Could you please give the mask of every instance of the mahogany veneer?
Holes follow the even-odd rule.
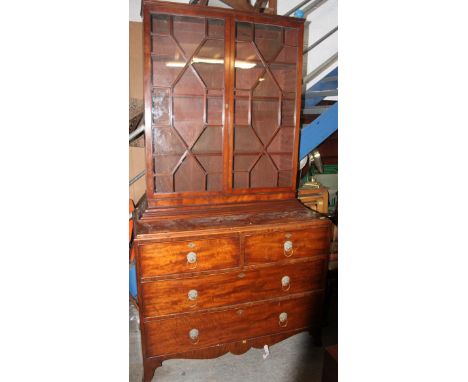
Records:
[[[188,316],[179,316],[173,319],[164,319],[151,321],[147,323],[148,334],[146,338],[148,356],[164,353],[170,354],[180,352],[180,349],[200,349],[222,343],[229,343],[237,340],[257,337],[282,332],[286,328],[291,330],[308,328],[312,320],[317,320],[322,296],[318,294],[310,294],[301,298],[282,300],[278,300],[256,304],[252,303],[221,311],[202,313]],[[192,328],[198,328],[200,334],[195,340],[186,335]],[[288,312],[287,320],[280,322],[278,317],[283,312]],[[176,335],[181,333],[185,335]]]
[[[196,271],[232,268],[238,266],[239,260],[239,239],[234,237],[222,237],[213,239],[170,242],[153,243],[141,247],[140,252],[140,260],[142,267],[141,278],[161,275],[185,273]],[[197,257],[197,263],[192,265],[186,259],[187,251],[196,251]]]
[[[144,369],[144,381],[151,381],[156,368],[168,358],[211,358],[230,352],[240,354],[252,347],[271,345],[303,330],[310,330],[319,339],[321,314],[331,232],[330,221],[319,213],[307,209],[296,198],[296,185],[302,64],[303,20],[293,18],[210,7],[144,0],[145,87],[146,201],[140,208],[135,228],[136,261]]]
[[[264,268],[247,270],[244,266],[242,271],[212,274],[203,276],[181,279],[170,279],[163,282],[150,282],[141,284],[142,290],[142,309],[145,317],[160,316],[227,306],[259,300],[264,300],[322,288],[324,274],[323,270],[326,265],[326,257],[320,260],[308,263],[287,264],[281,267],[274,265]],[[188,298],[189,290],[197,290],[197,299],[193,301]],[[290,282],[283,284],[283,277],[289,277]]]

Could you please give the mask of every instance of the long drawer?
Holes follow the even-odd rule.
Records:
[[[303,297],[286,300],[253,304],[223,311],[207,313],[201,313],[151,321],[143,323],[146,341],[146,357],[188,351],[223,343],[231,342],[290,330],[306,328],[317,322],[320,317],[322,293],[315,293]]]
[[[245,235],[245,264],[256,264],[268,262],[274,262],[286,259],[293,259],[309,257],[328,253],[330,244],[330,233],[329,224],[311,229],[282,231],[262,234]]]
[[[208,270],[215,270],[231,268],[238,266],[240,257],[239,238],[236,236],[232,237],[223,237],[211,239],[194,240],[146,244],[139,247],[140,271],[140,277],[146,277],[193,272]]]
[[[145,317],[160,316],[171,314],[232,305],[253,301],[266,300],[272,298],[310,291],[323,288],[326,271],[326,258],[322,258],[311,261],[281,265],[276,265],[255,269],[181,279],[164,280],[141,283],[143,313]]]

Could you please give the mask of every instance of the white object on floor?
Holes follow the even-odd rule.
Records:
[[[264,345],[264,350],[263,359],[265,360],[269,355],[270,354],[268,345]]]

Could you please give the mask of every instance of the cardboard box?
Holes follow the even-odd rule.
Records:
[[[129,180],[133,178],[145,169],[145,148],[137,147],[129,147]],[[145,176],[144,176],[138,180],[130,186],[129,191],[129,198],[133,200],[136,204],[146,191],[146,187]]]

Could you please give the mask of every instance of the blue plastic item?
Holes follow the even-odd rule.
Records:
[[[301,129],[300,136],[300,149],[299,158],[302,159],[306,156],[334,132],[338,129],[338,102],[337,102],[316,119]]]
[[[304,14],[303,10],[302,10],[298,9],[300,10],[295,11],[293,15],[294,15],[294,17],[300,18],[304,18]]]
[[[135,298],[137,298],[137,287],[136,270],[134,262],[130,263],[129,274],[129,290],[131,295]]]
[[[338,77],[338,68],[336,68],[332,71],[325,77],[306,91],[305,97],[304,108],[310,108],[316,105],[326,97],[323,96],[314,96],[313,93],[315,91],[329,90],[338,89],[338,80],[329,81],[331,77]]]

